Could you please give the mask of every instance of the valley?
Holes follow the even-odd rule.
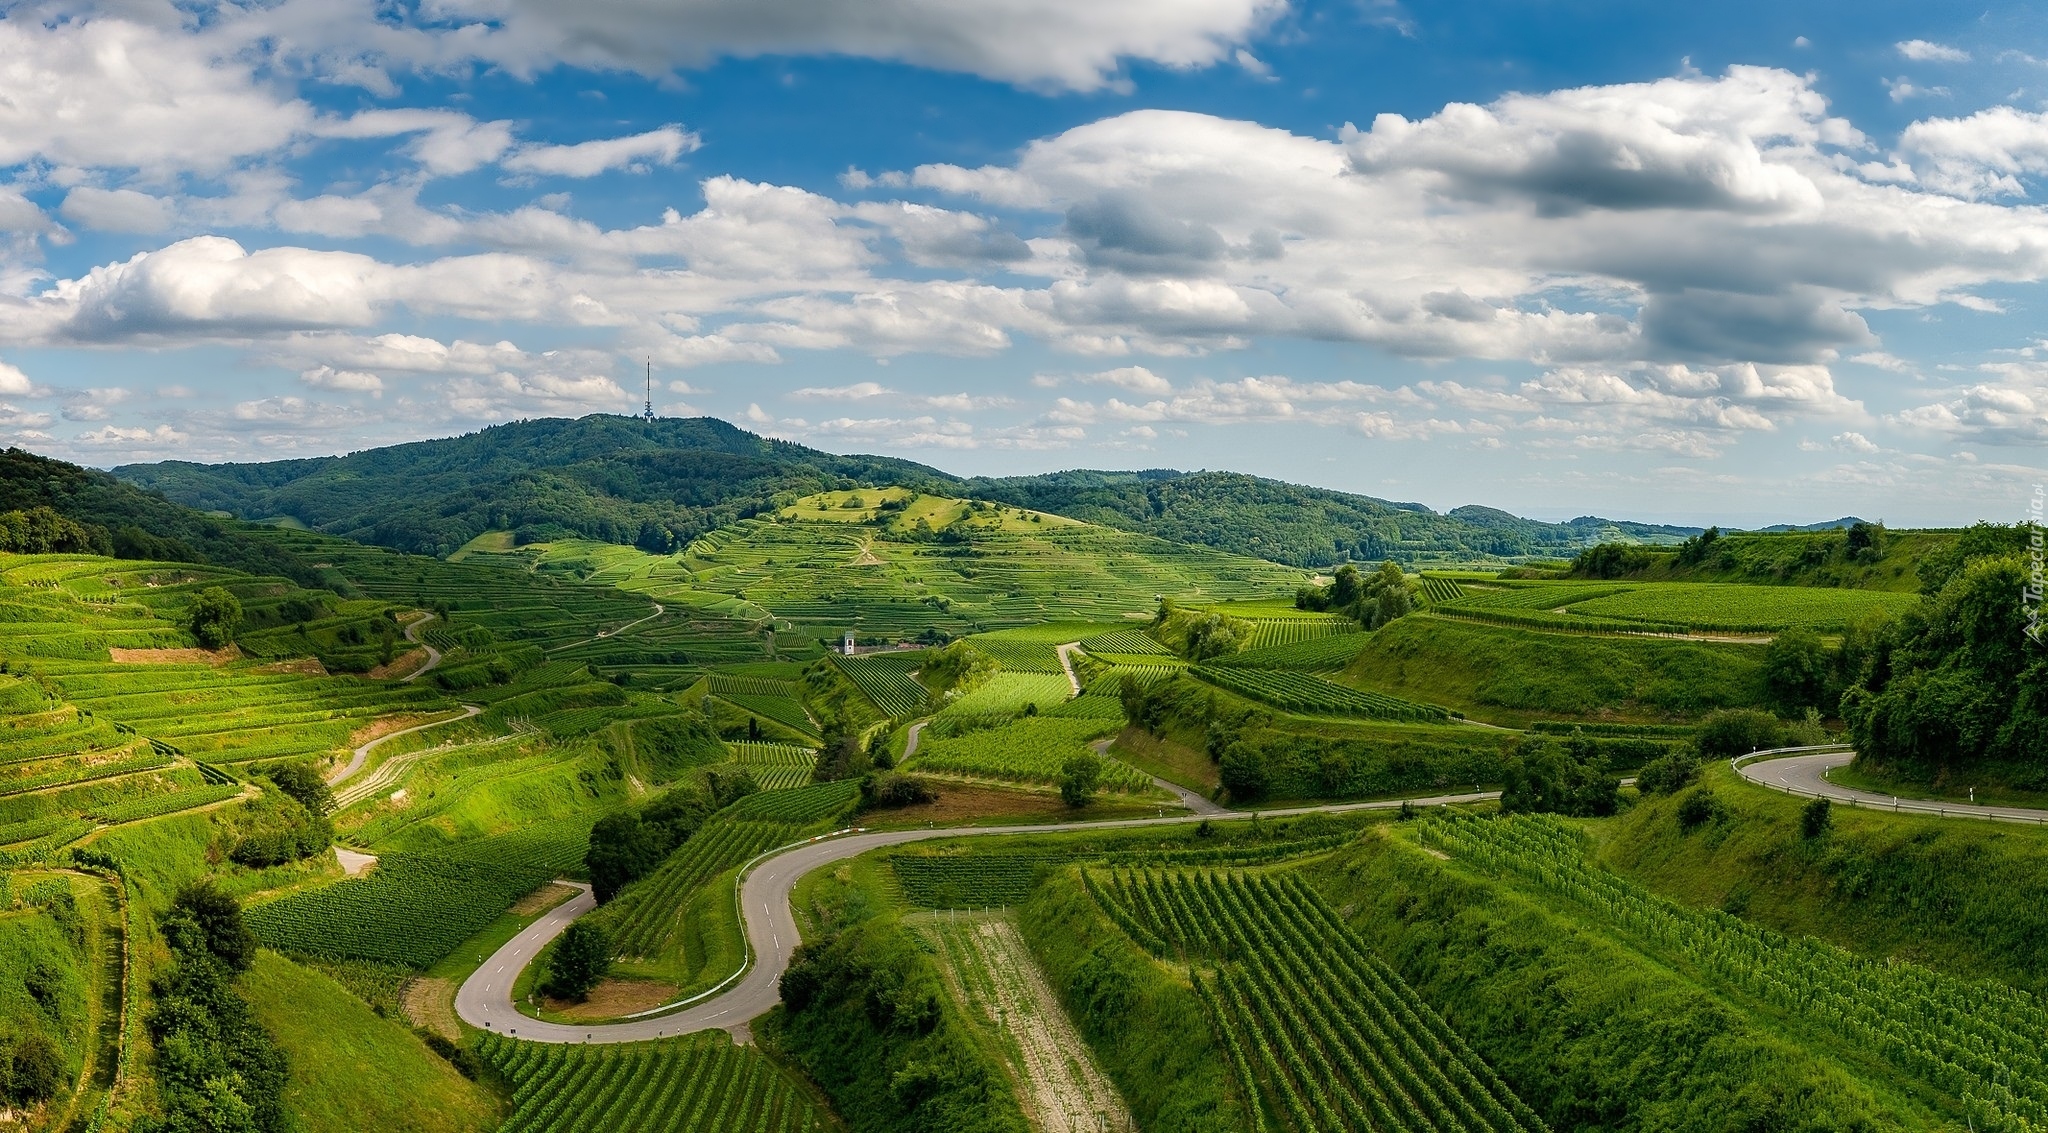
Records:
[[[312,523],[355,488],[328,464],[257,500],[270,524],[202,514],[83,470],[39,472],[9,499],[76,475],[66,523],[154,523],[153,559],[56,544],[0,550],[0,1042],[7,1094],[0,1128],[200,1130],[230,1103],[304,1129],[707,1130],[2026,1130],[2048,1126],[2042,987],[2048,813],[1969,800],[2039,790],[2038,651],[1985,644],[1997,623],[2017,531],[1647,532],[1616,523],[1520,551],[1416,542],[1403,556],[1264,556],[1251,537],[1180,541],[1170,505],[1141,523],[1104,494],[1064,515],[1052,483],[970,483],[921,466],[787,450],[717,431],[701,448],[644,449],[604,420],[552,440],[602,464],[619,452],[675,478],[657,493],[581,471],[587,523],[462,512],[498,523],[388,540],[364,512]],[[227,493],[226,473],[191,465],[134,477],[167,489]],[[1274,487],[1221,501],[1210,481],[1204,506],[1253,514]],[[627,521],[717,483],[679,516]]]

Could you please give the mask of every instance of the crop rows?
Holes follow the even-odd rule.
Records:
[[[1285,645],[1259,648],[1217,658],[1205,663],[1213,667],[1253,669],[1279,669],[1311,672],[1341,670],[1350,664],[1365,646],[1367,638],[1361,634],[1329,636]]]
[[[743,696],[796,698],[799,691],[799,682],[772,678],[735,676],[722,673],[710,673],[707,678],[708,689],[713,695],[726,696],[738,695]]]
[[[1427,605],[1439,605],[1449,602],[1456,601],[1465,596],[1465,592],[1455,580],[1425,574],[1420,581],[1421,596]]]
[[[1271,841],[1229,842],[1222,845],[1037,854],[991,853],[901,853],[888,858],[906,901],[917,907],[935,909],[991,908],[1020,905],[1040,879],[1050,871],[1077,862],[1127,866],[1231,866],[1265,864],[1337,848],[1357,838],[1353,831]]]
[[[711,879],[769,849],[794,839],[797,827],[785,823],[737,820],[721,817],[708,822],[654,871],[607,904],[599,916],[611,931],[616,953],[625,956],[652,957],[663,954],[673,933],[680,928],[690,897]]]
[[[1862,1054],[1883,1059],[1900,1073],[1961,1100],[1975,1129],[2021,1133],[2048,1124],[2048,1056],[2039,1039],[2048,1032],[2048,1011],[2036,997],[2000,984],[1963,982],[1909,962],[1872,962],[1811,938],[1794,940],[1717,910],[1686,908],[1590,863],[1582,838],[1555,820],[1519,815],[1497,819],[1425,819],[1417,829],[1425,844],[1558,896],[1812,1026],[1829,1031]]]
[[[1335,715],[1399,721],[1441,721],[1448,717],[1444,709],[1372,692],[1354,689],[1302,673],[1269,670],[1199,666],[1192,671],[1198,678],[1228,690],[1289,711],[1313,715]]]
[[[240,795],[244,788],[239,784],[192,788],[168,793],[137,797],[95,807],[89,813],[89,817],[106,824],[118,824],[162,816],[234,798]]]
[[[496,865],[545,879],[576,872],[582,868],[586,854],[589,834],[593,821],[588,818],[569,818],[530,824],[504,833],[461,842],[433,851],[435,856],[453,861]]]
[[[734,1045],[722,1033],[627,1044],[576,1045],[531,1043],[487,1033],[480,1041],[477,1052],[511,1088],[510,1111],[499,1133],[735,1133],[808,1133],[828,1126],[808,1097],[753,1045]]]
[[[1063,702],[1072,695],[1072,687],[1063,674],[998,673],[982,684],[948,703],[939,715],[942,719],[956,717],[997,717],[1015,715],[1033,704],[1042,712]]]
[[[1350,617],[1330,616],[1308,617],[1256,618],[1250,647],[1255,649],[1289,645],[1360,632],[1360,625]]]
[[[1838,632],[1869,617],[1897,614],[1918,601],[1915,595],[1868,590],[1708,583],[1704,584],[1657,584],[1572,603],[1572,614],[1637,621],[1684,623],[1698,630],[1761,633],[1796,627]]]
[[[1115,728],[1115,721],[1042,716],[1022,719],[1000,728],[954,736],[926,736],[907,766],[915,770],[1030,784],[1051,785],[1059,783],[1065,762],[1076,754],[1089,754],[1088,742]],[[1113,758],[1102,758],[1102,787],[1119,792],[1144,792],[1152,787],[1148,775]]]
[[[809,826],[838,818],[850,808],[858,792],[857,784],[850,780],[815,784],[792,790],[762,792],[742,798],[721,813],[740,820],[774,822],[800,826]]]
[[[873,655],[835,656],[834,661],[842,673],[885,714],[894,717],[912,716],[923,710],[929,699],[928,691],[909,673],[915,663],[911,658]]]
[[[59,766],[48,767],[41,763],[19,765],[25,773],[0,779],[0,798],[60,786],[68,786],[169,767],[174,760],[144,745],[135,752],[113,754],[126,758],[103,759],[93,762],[74,759],[50,760]]]
[[[1055,644],[980,637],[970,639],[971,645],[1007,671],[1022,673],[1063,673]]]
[[[804,735],[814,737],[818,735],[818,727],[800,701],[786,696],[762,696],[731,694],[722,698],[747,714],[771,721]]]
[[[1613,618],[1600,618],[1545,610],[1481,607],[1459,603],[1434,609],[1435,613],[1460,620],[1507,627],[1586,634],[1690,634],[1694,628],[1688,624],[1622,620]]]
[[[1119,722],[1123,720],[1124,714],[1120,699],[1108,690],[1098,693],[1091,690],[1080,696],[1047,710],[1043,715],[1055,719],[1074,719]]]
[[[1089,652],[1138,656],[1146,655],[1171,656],[1172,651],[1148,635],[1136,631],[1122,630],[1094,635],[1081,639],[1081,646]]]
[[[1254,1125],[1294,1130],[1537,1131],[1547,1127],[1464,1041],[1358,938],[1317,894],[1293,877],[1243,873],[1115,872],[1091,887],[1115,919],[1142,945],[1163,958],[1199,957],[1212,967],[1210,978],[1195,981],[1253,1109]]]
[[[817,753],[812,749],[790,745],[750,742],[737,742],[732,744],[738,764],[749,772],[764,792],[803,786],[811,780]]]
[[[437,854],[384,854],[371,873],[248,908],[247,920],[264,943],[281,951],[349,959],[368,959],[423,969],[432,965],[458,944],[491,923],[517,899],[550,879],[554,871],[502,862],[464,861]]]

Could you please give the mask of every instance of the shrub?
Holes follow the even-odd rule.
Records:
[[[1752,709],[1729,709],[1714,712],[1705,718],[1697,738],[1702,757],[1724,759],[1778,746],[1783,730],[1780,720],[1768,713]]]
[[[0,1047],[0,1098],[14,1105],[28,1107],[53,1097],[63,1083],[64,1074],[61,1055],[53,1041],[39,1030],[25,1030]]]
[[[1721,815],[1722,808],[1710,789],[1702,788],[1686,796],[1677,807],[1677,816],[1682,829],[1689,832],[1713,821]]]
[[[1643,794],[1674,794],[1692,784],[1698,778],[1700,765],[1697,753],[1681,747],[1643,765],[1636,776],[1636,785]]]
[[[1809,840],[1823,836],[1832,826],[1831,803],[1826,798],[1815,798],[1805,805],[1801,813],[1801,836]]]
[[[230,643],[242,620],[243,612],[240,602],[233,594],[221,587],[208,587],[199,593],[188,613],[188,627],[202,646],[211,649],[221,648]]]
[[[929,780],[917,776],[889,771],[883,771],[863,777],[860,787],[861,804],[864,809],[901,807],[937,801],[938,793]]]

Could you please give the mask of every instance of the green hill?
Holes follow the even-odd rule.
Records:
[[[417,553],[448,555],[485,532],[512,530],[520,543],[579,537],[667,553],[719,527],[824,491],[894,486],[992,501],[1302,567],[1328,566],[1345,560],[1445,562],[1569,555],[1601,541],[1673,545],[1696,530],[1584,518],[1562,524],[1544,523],[1473,505],[1440,515],[1426,507],[1225,472],[1071,471],[1024,477],[964,479],[915,462],[876,456],[842,456],[759,436],[712,418],[656,420],[593,415],[582,418],[520,421],[469,434],[325,458],[211,466],[182,462],[120,466],[114,475],[189,506],[262,521],[295,522],[325,533]]]

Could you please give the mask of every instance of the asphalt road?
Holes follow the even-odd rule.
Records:
[[[1849,764],[1856,756],[1850,749],[1789,755],[1743,763],[1736,767],[1737,773],[1749,781],[1765,787],[1807,797],[1819,797],[1862,808],[1953,818],[1968,818],[2048,825],[2048,810],[1904,799],[1887,794],[1846,787],[1828,780],[1824,775],[1831,769]]]
[[[510,993],[518,976],[547,943],[596,903],[587,890],[547,914],[494,953],[458,990],[455,1007],[462,1021],[526,1040],[567,1043],[638,1041],[699,1031],[741,1028],[779,1002],[779,981],[800,939],[791,908],[791,896],[798,879],[815,870],[878,848],[936,838],[1064,832],[1087,828],[1155,826],[1189,822],[1190,816],[1083,823],[851,832],[825,836],[771,853],[752,868],[741,885],[741,909],[754,961],[734,984],[669,1014],[614,1023],[577,1026],[542,1022],[517,1013]],[[1405,801],[1422,806],[1475,802],[1497,798],[1497,791],[1305,807],[1255,812],[1268,818],[1397,808]],[[1250,820],[1254,812],[1236,811],[1210,817],[1212,821]]]
[[[442,660],[442,653],[432,645],[420,640],[417,635],[419,629],[428,622],[435,619],[437,615],[430,612],[423,617],[415,620],[406,626],[404,635],[406,640],[424,648],[429,656],[427,662],[417,670],[403,678],[402,683],[409,683],[416,680],[438,666]]]

